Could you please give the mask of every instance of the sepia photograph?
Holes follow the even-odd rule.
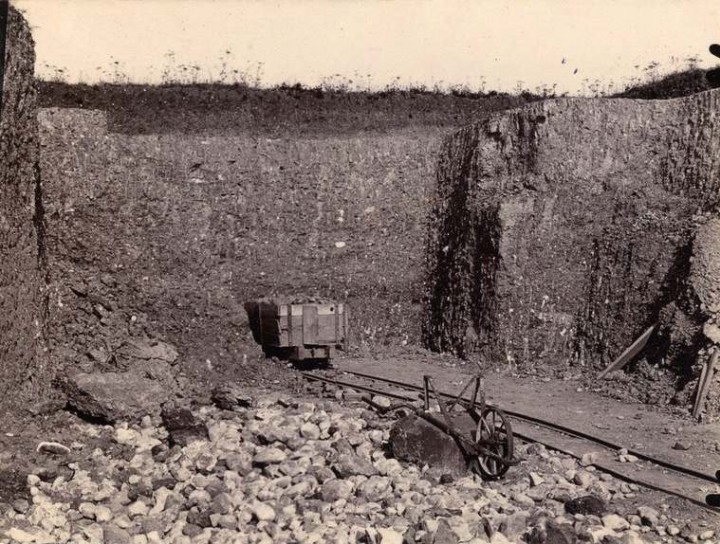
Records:
[[[0,544],[631,544],[720,542],[720,2],[702,0],[0,0]]]

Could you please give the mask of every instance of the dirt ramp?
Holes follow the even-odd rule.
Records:
[[[6,54],[6,70],[2,114],[0,120],[0,362],[0,395],[3,399],[16,400],[19,392],[38,393],[45,385],[46,371],[42,356],[41,339],[43,274],[42,269],[43,249],[42,208],[35,206],[40,197],[39,174],[37,168],[39,151],[35,84],[34,79],[34,44],[27,23],[19,13],[10,8]]]
[[[529,369],[564,368],[570,363],[602,367],[617,356],[650,325],[659,320],[666,322],[653,341],[655,359],[670,364],[700,349],[698,333],[709,311],[700,305],[689,276],[696,227],[708,221],[718,203],[720,92],[712,91],[681,99],[662,101],[595,99],[561,99],[535,104],[497,116],[464,129],[446,141],[439,164],[437,192],[431,215],[426,254],[426,282],[423,339],[427,346],[468,356],[476,354]],[[682,320],[690,331],[681,341],[672,337]]]

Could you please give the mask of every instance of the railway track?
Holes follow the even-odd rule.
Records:
[[[593,466],[622,480],[687,500],[694,504],[719,514],[720,509],[710,505],[709,496],[718,493],[720,489],[716,475],[702,472],[689,467],[678,465],[572,428],[542,419],[534,415],[519,412],[500,407],[512,419],[513,434],[522,440],[541,444],[552,450],[566,454],[582,461],[590,453]],[[359,372],[345,371],[346,379],[338,379],[311,372],[303,372],[302,376],[305,380],[320,382],[336,387],[349,388],[367,393],[381,395],[394,399],[405,401],[416,401],[422,393],[422,387],[400,381]],[[443,398],[453,399],[457,396],[444,392],[438,392]],[[627,455],[634,456],[638,461],[627,462]],[[620,450],[626,456],[624,461],[620,455]]]

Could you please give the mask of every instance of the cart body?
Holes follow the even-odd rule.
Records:
[[[276,299],[259,299],[246,303],[245,307],[254,339],[261,345],[267,356],[276,356],[280,358],[293,360],[316,359],[332,359],[337,349],[344,349],[346,345],[348,325],[348,308],[344,303],[328,302],[317,303],[287,302]]]

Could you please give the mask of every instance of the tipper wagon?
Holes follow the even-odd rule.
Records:
[[[331,301],[316,302],[299,299],[286,300],[274,298],[262,298],[244,303],[254,339],[261,345],[266,356],[297,361],[308,359],[329,360],[333,358],[337,349],[342,349],[346,347],[348,325],[348,307],[344,304]]]

